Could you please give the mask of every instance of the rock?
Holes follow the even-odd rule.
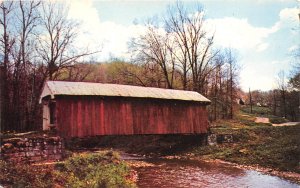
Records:
[[[21,141],[17,142],[17,145],[20,147],[24,147],[25,146],[25,142],[24,141]]]
[[[8,150],[14,148],[13,144],[9,143],[5,143],[2,147],[4,150]]]
[[[215,134],[210,134],[207,138],[208,144],[211,145],[216,145],[217,143],[217,135]]]
[[[250,152],[245,148],[240,150],[239,151],[239,152],[244,154],[248,154]]]
[[[42,137],[38,137],[22,138],[12,138],[5,140],[2,146],[0,148],[2,158],[12,161],[21,162],[34,162],[44,160],[60,160],[64,152],[64,147],[63,142],[60,137]]]

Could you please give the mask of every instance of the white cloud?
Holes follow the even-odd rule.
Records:
[[[258,89],[265,91],[276,88],[276,80],[278,76],[278,73],[281,71],[289,72],[289,65],[291,63],[287,60],[275,60],[270,62],[260,61],[254,62],[246,60],[243,60],[243,64],[244,66],[242,70],[240,75],[241,79],[241,85],[243,90],[246,91],[250,88],[249,87],[253,90],[260,90]]]
[[[93,6],[93,2],[90,0],[86,1],[82,0],[76,0],[78,1],[73,1],[70,5],[69,17],[73,19],[79,20],[82,24],[78,29],[79,34],[77,42],[78,46],[83,48],[88,46],[91,51],[101,51],[96,58],[101,61],[107,60],[111,55],[116,57],[128,59],[129,57],[127,44],[132,37],[138,35],[144,31],[144,27],[140,25],[134,25],[126,26],[112,22],[107,21],[102,23],[99,17],[98,10]]]
[[[210,28],[215,31],[215,40],[218,45],[225,47],[229,47],[238,49],[243,50],[247,50],[255,48],[258,48],[258,51],[262,51],[266,49],[268,45],[264,40],[272,33],[278,31],[278,27],[276,23],[272,28],[256,27],[250,24],[247,19],[243,19],[232,17],[226,17],[219,19],[208,19],[207,22]]]
[[[293,8],[286,8],[281,10],[279,14],[279,18],[280,18],[278,22],[276,23],[280,29],[289,29],[289,32],[294,35],[298,35],[299,33],[298,29],[295,29],[299,27],[299,25],[300,17],[299,19],[300,9],[295,7]]]
[[[285,21],[294,22],[298,22],[299,20],[299,15],[298,15],[300,12],[299,8],[293,7],[295,8],[288,8],[282,9],[279,14],[279,15],[281,22],[287,22]]]
[[[256,27],[250,24],[247,19],[243,18],[228,17],[216,19],[208,19],[207,21],[209,29],[215,32],[215,40],[217,44],[224,47],[228,47],[235,48],[241,50],[247,50],[255,48],[258,53],[267,49],[269,45],[266,41],[269,35],[275,33],[281,29],[285,27],[291,27],[299,22],[299,16],[300,10],[295,7],[293,8],[288,8],[282,9],[279,13],[279,20],[273,26],[268,28],[266,27]]]
[[[265,50],[269,47],[269,44],[267,43],[263,43],[259,45],[258,44],[257,52],[261,52]]]
[[[241,84],[244,90],[251,86],[251,89],[261,89],[266,90],[274,88],[274,78],[279,70],[283,68],[287,69],[289,67],[287,62],[286,62],[281,59],[274,59],[270,58],[262,60],[260,58],[263,54],[273,42],[268,40],[269,36],[277,32],[285,27],[291,27],[289,23],[297,21],[298,11],[296,8],[287,8],[280,11],[279,16],[279,20],[270,27],[258,27],[251,25],[247,19],[243,18],[228,17],[216,19],[208,19],[207,22],[208,26],[215,34],[215,42],[218,46],[225,47],[229,47],[238,49],[242,56],[241,63],[245,65],[241,73]],[[69,17],[82,21],[82,26],[77,30],[81,33],[79,36],[78,46],[81,47],[89,46],[94,49],[102,49],[98,56],[98,60],[107,60],[111,55],[129,60],[128,48],[127,43],[129,42],[130,38],[141,34],[145,31],[145,26],[139,25],[131,25],[127,26],[108,21],[103,22],[99,16],[98,10],[93,6],[93,2],[90,0],[88,1],[79,0],[71,2]],[[291,50],[296,46],[292,46],[288,49]],[[256,81],[253,82],[254,77]]]
[[[107,59],[111,55],[119,57],[128,58],[127,50],[128,48],[127,44],[130,38],[142,33],[145,29],[145,27],[141,25],[133,25],[127,26],[110,22],[102,22],[97,10],[93,5],[93,0],[73,0],[70,4],[70,8],[69,17],[81,21],[83,25],[77,30],[81,33],[78,38],[78,45],[81,47],[89,46],[90,49],[102,51],[99,56],[103,60]],[[228,47],[235,48],[239,50],[254,50],[257,52],[265,51],[269,46],[267,39],[270,34],[277,32],[280,28],[284,26],[287,21],[295,20],[295,14],[298,10],[295,8],[286,8],[279,13],[280,20],[271,27],[270,28],[264,27],[256,27],[250,24],[247,19],[231,17],[227,17],[218,19],[208,19],[207,22],[209,28],[215,32],[215,43],[222,47]]]
[[[294,45],[289,48],[288,49],[289,52],[292,52],[299,48],[298,45]]]

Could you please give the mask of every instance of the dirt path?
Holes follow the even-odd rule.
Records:
[[[286,122],[288,123],[276,124],[271,124],[274,126],[293,126],[299,124],[300,122]]]
[[[260,117],[256,117],[255,122],[258,123],[270,123],[269,118]]]
[[[300,122],[285,122],[287,123],[276,124],[272,124],[272,126],[293,126],[299,124]],[[270,122],[269,118],[261,117],[256,117],[255,122],[258,123],[270,123]]]

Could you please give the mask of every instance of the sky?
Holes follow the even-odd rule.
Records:
[[[300,0],[225,0],[187,1],[183,0],[184,5],[191,8],[197,3],[201,4],[205,13],[206,23],[215,34],[215,43],[216,47],[221,49],[230,48],[234,50],[238,63],[241,69],[239,82],[242,89],[246,92],[250,87],[252,91],[258,89],[265,91],[276,87],[276,77],[281,70],[285,71],[287,76],[291,69],[293,60],[292,55],[293,51],[300,47],[300,23],[298,15],[300,12]],[[71,0],[70,4],[69,17],[80,21],[82,25],[77,29],[81,33],[78,37],[78,46],[83,47],[87,46],[91,49],[101,50],[102,51],[93,57],[98,61],[106,61],[112,58],[117,58],[126,60],[130,60],[130,55],[128,52],[128,43],[132,37],[136,37],[144,32],[145,28],[143,24],[148,18],[155,16],[159,17],[164,15],[168,6],[175,3],[175,1],[168,0],[156,0],[126,1],[108,0],[104,1],[80,0]]]

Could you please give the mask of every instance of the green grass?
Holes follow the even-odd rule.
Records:
[[[259,115],[264,117],[265,116],[271,115],[272,114],[272,110],[268,107],[252,106],[252,114],[254,114]],[[241,108],[241,111],[248,114],[251,114],[251,107],[249,106],[245,106]]]
[[[288,122],[288,120],[282,117],[270,117],[269,119],[272,124],[279,124]]]
[[[253,127],[266,126],[272,126],[272,124],[270,123],[257,123],[255,122],[256,116],[253,114],[248,114],[244,112],[240,112],[236,114],[233,119],[231,119],[219,120],[213,123],[215,125],[212,127],[221,129],[224,128],[239,128],[237,129]]]
[[[57,165],[59,172],[63,177],[67,177],[66,182],[66,186],[75,188],[78,187],[134,187],[134,184],[126,179],[129,174],[129,168],[125,162],[120,162],[118,155],[114,152],[106,152],[108,153],[87,154],[83,154],[72,157],[61,164]]]
[[[295,126],[277,127],[259,126],[240,129],[234,129],[230,128],[224,129],[217,129],[219,128],[212,129],[212,132],[216,134],[232,134],[236,141],[236,143],[228,144],[221,144],[213,146],[197,147],[193,148],[191,152],[197,156],[201,156],[205,158],[220,159],[241,164],[252,165],[257,164],[264,167],[268,167],[285,171],[291,171],[300,173],[300,124]]]
[[[289,171],[300,173],[300,124],[296,125],[297,126],[273,127],[271,123],[283,123],[286,122],[286,119],[270,115],[270,110],[266,107],[255,107],[253,109],[254,114],[247,113],[249,111],[249,107],[244,107],[239,113],[236,114],[233,120],[219,120],[215,122],[215,126],[211,128],[211,132],[215,134],[230,134],[233,135],[234,143],[224,143],[224,144],[213,145],[213,146],[195,147],[186,153],[194,153],[196,156],[200,156],[208,159],[220,159],[244,165],[259,165],[263,167],[275,168],[274,169],[282,170],[282,171]],[[270,118],[271,123],[255,123],[255,117],[259,115]]]
[[[95,153],[77,154],[62,162],[58,163],[54,166],[44,165],[33,166],[28,164],[16,164],[0,160],[0,184],[11,187],[72,187],[76,188],[95,187],[135,187],[135,185],[130,178],[130,170],[125,162],[120,161],[118,154],[110,151],[107,152]]]

